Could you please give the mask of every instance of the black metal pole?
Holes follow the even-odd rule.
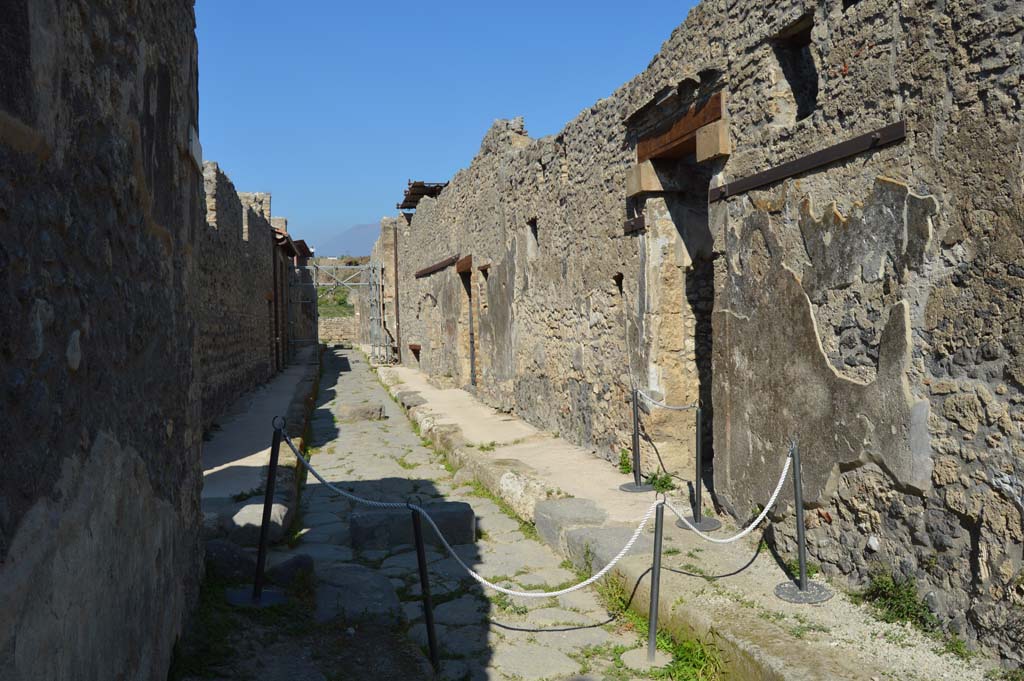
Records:
[[[414,510],[412,514],[412,519],[423,603],[425,624],[427,632],[429,652],[432,666],[435,672],[439,672],[440,668],[439,657],[429,584],[429,579],[427,567],[421,520],[419,512]]]
[[[632,442],[632,454],[634,483],[639,488],[642,484],[640,469],[639,419],[639,413],[638,392],[635,387],[632,392],[632,411],[633,419]]]
[[[695,493],[694,499],[695,503],[693,512],[694,524],[699,527],[702,521],[702,412],[702,408],[698,405],[695,410],[696,418],[696,429],[695,458],[696,462]]]
[[[652,664],[655,660],[657,645],[658,605],[660,590],[660,578],[664,517],[664,503],[659,503],[656,509],[654,552],[651,576],[651,586],[649,610],[649,626],[647,660]]]
[[[801,470],[798,444],[794,443],[792,450],[793,454],[794,482],[794,496],[798,550],[799,576],[799,589],[802,592],[807,590],[806,551],[806,546],[804,522],[804,515],[801,481]]]
[[[270,461],[266,485],[262,521],[259,542],[256,571],[252,596],[253,602],[257,603],[261,600],[264,578],[264,571],[266,559],[270,520],[275,487],[276,473],[283,432],[280,427],[275,427],[273,434]]]

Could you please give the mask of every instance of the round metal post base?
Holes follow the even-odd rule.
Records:
[[[654,491],[653,485],[647,484],[636,485],[634,482],[629,482],[624,484],[619,487],[620,491],[632,493],[637,493],[650,492]]]
[[[228,603],[236,607],[251,608],[262,608],[285,604],[288,600],[285,592],[279,589],[271,587],[263,587],[259,601],[253,599],[253,589],[250,585],[242,587],[234,587],[226,589],[225,593]]]
[[[775,590],[775,595],[782,600],[790,603],[801,604],[814,604],[824,602],[830,599],[834,594],[823,584],[819,582],[808,581],[806,591],[800,591],[798,584],[792,581],[787,581],[776,586]]]
[[[692,515],[686,519],[698,530],[702,532],[709,532],[717,530],[721,528],[721,522],[714,518],[709,516],[702,516],[700,522],[696,522]],[[677,520],[676,526],[686,530],[691,530],[690,526],[686,525],[682,520]]]
[[[648,671],[668,665],[672,660],[671,656],[660,650],[656,650],[654,661],[648,661],[648,649],[645,647],[629,650],[621,655],[622,662],[630,669],[635,671],[644,672]]]

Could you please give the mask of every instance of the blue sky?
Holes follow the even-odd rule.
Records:
[[[696,2],[536,2],[363,2],[307,0],[196,0],[200,64],[200,133],[205,159],[218,161],[241,191],[271,191],[274,214],[289,217],[289,231],[314,245],[328,242],[353,224],[374,222],[393,212],[408,178],[443,182],[471,161],[493,119],[524,115],[528,132],[535,137],[556,133],[582,110],[642,71]]]

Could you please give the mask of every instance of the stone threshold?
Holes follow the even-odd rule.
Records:
[[[717,546],[675,526],[675,516],[666,509],[664,556],[659,607],[661,626],[680,639],[694,637],[713,642],[723,654],[729,679],[795,681],[815,679],[958,679],[984,680],[987,669],[982,661],[965,661],[937,650],[939,644],[907,626],[877,621],[865,607],[853,604],[840,588],[829,585],[836,595],[826,603],[812,606],[788,604],[774,597],[774,587],[787,579],[779,557],[773,555],[758,529],[737,543]],[[592,452],[538,430],[515,417],[494,411],[463,390],[437,388],[421,372],[407,367],[377,367],[379,379],[427,439],[460,470],[459,476],[474,478],[507,503],[522,518],[534,523],[542,539],[575,565],[597,571],[616,555],[654,499],[653,495],[620,493],[617,486],[630,479]],[[633,592],[630,608],[646,617],[648,610],[653,526],[653,518],[644,536],[610,574]],[[722,517],[723,527],[715,536],[727,537],[739,530],[730,519]],[[675,497],[672,502],[678,509],[688,508],[685,498]]]

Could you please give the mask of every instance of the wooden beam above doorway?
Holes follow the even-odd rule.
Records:
[[[461,274],[472,271],[472,255],[467,255],[457,260],[455,264],[456,272]]]
[[[455,255],[434,264],[416,271],[414,275],[415,278],[422,278],[444,269],[456,263],[459,259],[459,255]]]
[[[637,142],[637,164],[656,158],[682,158],[696,152],[697,142],[697,131],[702,127],[721,119],[724,111],[724,93],[718,92],[709,97],[706,101],[694,104],[689,110],[674,121],[668,129],[659,133],[648,135]]]

